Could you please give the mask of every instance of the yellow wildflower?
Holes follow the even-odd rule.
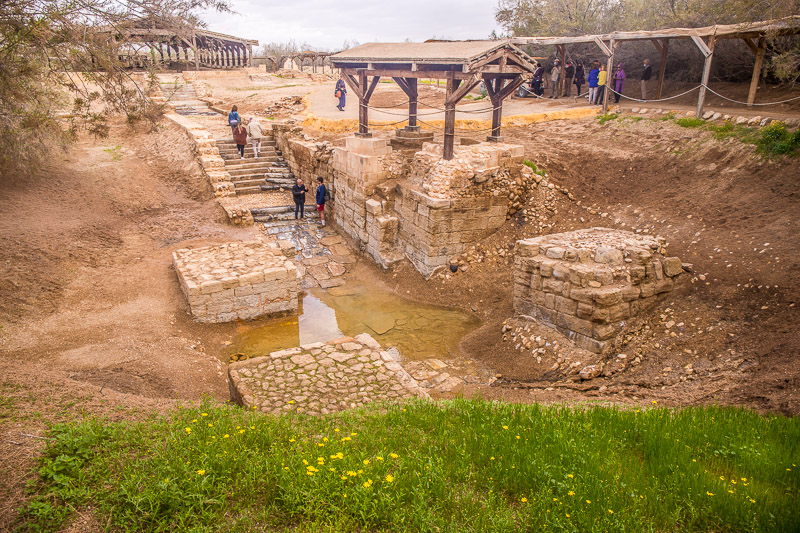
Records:
[[[391,483],[394,481],[394,477],[390,474],[387,474],[385,477],[386,482]]]
[[[229,438],[229,434],[224,434],[223,438]]]
[[[395,453],[390,453],[390,457],[394,459],[396,459],[400,456]]]
[[[504,425],[503,424],[502,429],[507,430],[508,430],[508,426],[506,425]]]
[[[613,515],[614,511],[610,509],[608,511],[611,515],[612,513]]]
[[[382,461],[384,460],[382,456],[377,456],[376,459],[378,461]]]
[[[363,462],[364,465],[368,465],[370,464],[370,460],[368,459],[364,459]]]
[[[526,497],[522,497],[520,501],[523,503],[527,502],[528,501]]]
[[[714,496],[714,493],[708,491],[705,493],[709,496]]]
[[[189,434],[190,434],[192,430],[191,429],[190,427],[186,427],[185,430],[186,433]]]
[[[573,491],[569,491],[568,494],[570,496],[574,496],[575,494],[575,492]]]
[[[208,415],[208,414],[204,412],[202,413],[201,414],[202,417],[207,417]]]
[[[201,470],[197,470],[197,474],[203,476],[201,475],[205,475],[206,471],[203,469],[199,469]]]
[[[575,478],[574,477],[574,475],[572,474],[568,474],[567,477],[571,479]]]
[[[591,504],[592,503],[590,499],[589,501],[587,498],[586,502],[587,504]]]

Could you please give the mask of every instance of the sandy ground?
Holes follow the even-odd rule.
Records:
[[[642,354],[642,365],[584,384],[546,374],[548,362],[536,363],[502,340],[501,322],[512,314],[511,264],[507,259],[479,264],[450,279],[424,280],[407,265],[392,273],[369,267],[374,281],[415,300],[461,307],[483,320],[483,326],[462,340],[460,352],[502,375],[496,386],[463,390],[464,394],[517,401],[598,401],[621,403],[658,401],[667,405],[721,403],[794,414],[800,412],[800,376],[795,362],[800,340],[796,330],[800,241],[796,230],[800,193],[800,172],[795,160],[771,162],[753,156],[752,147],[713,140],[708,134],[664,123],[612,121],[603,126],[588,118],[504,129],[507,140],[525,145],[526,156],[546,168],[552,180],[575,194],[575,202],[559,194],[556,211],[545,218],[551,232],[597,225],[637,228],[667,236],[670,252],[693,264],[695,273],[663,301],[662,313],[649,317],[650,330],[633,331],[625,352]],[[228,397],[223,367],[214,356],[237,329],[235,324],[211,326],[193,324],[171,267],[171,252],[180,247],[252,237],[254,230],[230,227],[222,218],[180,132],[167,126],[155,133],[134,132],[120,126],[106,140],[82,139],[65,154],[54,156],[52,168],[32,176],[4,176],[0,184],[0,262],[0,455],[0,531],[10,527],[43,440],[35,438],[51,424],[89,414],[126,419],[208,395],[223,401]],[[250,113],[283,97],[329,91],[329,86],[309,83],[267,90],[249,99],[228,79],[212,98],[229,97]],[[484,244],[488,248],[508,248],[516,239],[534,234],[532,226],[515,219]],[[375,95],[376,101],[386,106],[400,98],[389,86]],[[98,530],[90,521],[73,524],[71,531]],[[667,334],[664,325],[666,319],[686,325]],[[690,362],[697,370],[691,380],[683,368]]]

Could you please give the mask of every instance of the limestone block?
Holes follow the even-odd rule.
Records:
[[[664,272],[667,276],[672,277],[679,275],[683,272],[681,260],[677,257],[669,257],[664,259]]]
[[[390,154],[392,150],[387,139],[372,137],[367,138],[363,137],[350,136],[345,139],[345,147],[347,151],[359,154],[373,156],[381,156]]]
[[[372,199],[368,199],[365,203],[367,213],[378,216],[383,213],[383,209],[382,205],[379,201]]]

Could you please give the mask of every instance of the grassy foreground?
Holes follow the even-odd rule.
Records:
[[[22,514],[22,530],[54,530],[65,524],[76,510],[95,514],[98,523],[115,530],[144,531],[380,531],[800,531],[800,419],[760,415],[744,409],[712,408],[622,410],[600,407],[577,408],[457,400],[437,403],[414,401],[404,405],[373,407],[320,418],[292,415],[276,418],[210,402],[176,409],[171,415],[139,422],[107,423],[94,419],[54,427],[33,488],[36,494]]]

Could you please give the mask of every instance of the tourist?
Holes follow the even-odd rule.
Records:
[[[535,96],[540,97],[544,94],[544,90],[542,86],[544,74],[544,67],[537,62],[534,70],[532,82],[532,88]]]
[[[298,220],[298,213],[300,221],[304,219],[304,215],[305,193],[309,191],[304,184],[302,179],[298,177],[296,184],[292,188],[293,199],[295,204],[295,219]]]
[[[607,73],[605,65],[600,64],[600,69],[598,73],[597,90],[597,100],[596,105],[602,105],[603,103],[605,88],[607,81]]]
[[[624,87],[624,82],[626,75],[623,69],[622,64],[618,64],[617,69],[613,76],[614,81],[615,103],[619,103],[621,95],[623,91]]]
[[[572,60],[567,60],[566,65],[564,71],[564,92],[563,96],[567,97],[571,96],[571,88],[575,74],[575,67]]]
[[[238,113],[238,109],[236,105],[232,105],[232,109],[229,113],[228,120],[229,125],[232,131],[239,125],[241,121]]]
[[[641,99],[646,102],[647,99],[647,84],[651,77],[652,71],[649,59],[644,59],[643,67],[643,71],[641,77]]]
[[[318,177],[317,180],[319,185],[317,186],[315,195],[316,207],[321,219],[321,225],[324,226],[326,225],[324,211],[325,205],[327,201],[330,196],[328,192],[327,188],[324,184],[324,180],[323,177]]]
[[[344,109],[346,102],[346,96],[347,92],[346,85],[344,81],[341,75],[336,83],[335,94],[339,101],[337,107],[340,111],[344,111]]]
[[[233,129],[234,140],[241,157],[241,159],[245,159],[244,152],[245,147],[247,143],[247,129],[240,123]]]
[[[554,62],[554,65],[551,71],[550,80],[552,85],[551,88],[551,94],[548,98],[558,99],[558,88],[560,77],[561,71],[560,66],[560,62],[557,58]]]
[[[263,134],[262,127],[255,117],[251,117],[248,122],[247,131],[252,146],[255,159],[258,159],[260,152],[262,137]]]
[[[575,70],[575,74],[573,82],[577,89],[577,97],[581,97],[581,89],[582,85],[586,82],[584,68],[580,60],[576,65]]]
[[[589,104],[592,105],[596,103],[596,99],[598,88],[599,67],[597,62],[594,62],[592,68],[589,73],[588,80],[589,93],[588,94]]]

